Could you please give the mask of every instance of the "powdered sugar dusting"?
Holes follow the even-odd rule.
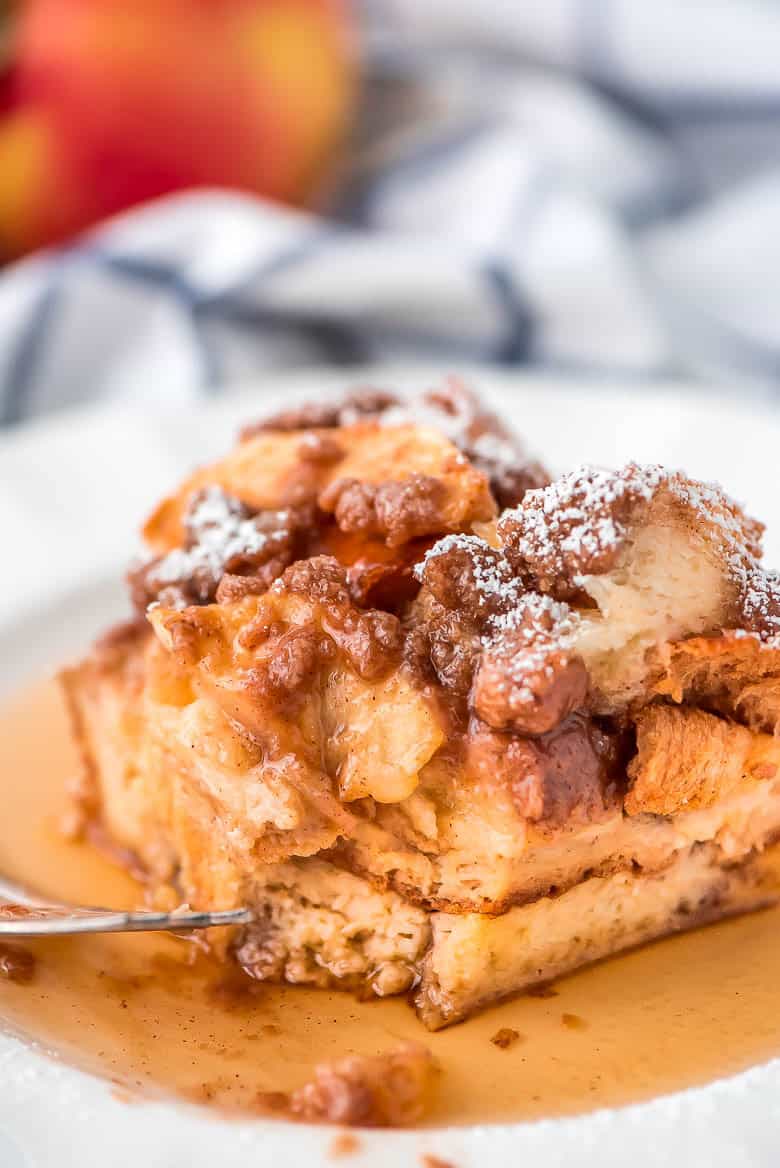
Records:
[[[213,486],[205,489],[194,501],[186,523],[191,546],[183,549],[174,549],[159,560],[155,568],[155,574],[160,583],[172,584],[187,580],[201,573],[217,578],[225,571],[225,565],[235,558],[258,555],[266,548],[269,538],[268,533],[259,531],[253,519],[246,517],[242,507],[218,487]],[[289,514],[281,510],[276,516],[282,528]]]
[[[539,699],[540,687],[552,682],[566,663],[567,650],[573,649],[579,617],[568,605],[538,592],[528,591],[502,552],[475,535],[449,535],[438,541],[415,570],[418,579],[425,580],[426,568],[440,557],[446,557],[461,596],[467,586],[473,609],[471,616],[481,628],[479,642],[483,657],[491,662],[492,699],[505,694],[515,710],[524,705],[535,706]]]
[[[414,572],[417,579],[422,581],[427,564],[437,558],[455,552],[464,553],[463,573],[468,572],[478,595],[480,605],[484,608],[504,608],[517,601],[521,590],[520,583],[507,561],[481,538],[474,535],[452,534],[442,538],[426,553],[422,561],[415,566]]]
[[[482,459],[491,461],[497,464],[510,465],[517,462],[518,452],[518,444],[491,432],[484,432],[471,441],[472,448]]]
[[[693,552],[719,562],[726,591],[723,622],[753,632],[765,640],[780,637],[780,574],[766,570],[760,562],[762,525],[751,518],[717,484],[691,480],[681,472],[665,471],[663,467],[629,464],[619,472],[584,466],[542,489],[527,492],[519,506],[503,514],[497,529],[509,556],[529,582],[564,599],[576,599],[587,577],[611,572],[632,536],[645,522],[676,522],[691,534]]]
[[[558,633],[562,639],[569,639],[573,636],[577,626],[577,616],[567,603],[556,601],[551,596],[533,592],[526,592],[518,597],[516,606],[491,618],[489,624],[492,632],[483,637],[483,643],[487,644],[503,631],[523,628],[527,631],[537,630]]]
[[[503,514],[498,526],[501,548],[492,547],[474,535],[446,536],[433,547],[416,570],[417,577],[448,604],[466,604],[466,618],[478,632],[481,661],[475,680],[479,699],[497,719],[496,725],[515,724],[526,709],[530,719],[565,676],[575,688],[582,665],[577,653],[578,635],[584,618],[570,603],[578,605],[584,576],[609,573],[622,563],[619,556],[645,524],[674,525],[690,542],[690,554],[716,562],[724,580],[722,610],[723,627],[741,627],[744,635],[753,635],[780,647],[780,572],[766,571],[760,563],[762,528],[715,484],[697,482],[656,465],[644,467],[631,464],[618,471],[584,466],[544,488],[528,491],[519,506]],[[444,555],[448,566],[426,576],[426,568]]]
[[[706,528],[710,540],[723,560],[724,570],[736,588],[738,616],[745,625],[745,632],[758,634],[763,642],[780,644],[780,572],[763,567],[760,561],[762,525],[746,516],[740,507],[727,496],[717,484],[694,482],[675,475],[672,486],[675,497],[695,511]]]
[[[579,622],[578,616],[568,605],[541,594],[530,592],[520,596],[515,607],[490,619],[482,639],[483,650],[500,659],[503,673],[500,685],[511,696],[512,706],[533,706],[538,702],[540,677],[552,684],[567,652],[573,649]]]
[[[499,529],[515,553],[530,564],[544,566],[544,575],[574,574],[589,570],[612,556],[619,548],[638,509],[651,500],[668,475],[661,466],[640,467],[631,463],[619,472],[585,465],[544,487],[527,492],[520,506],[503,514]]]
[[[756,564],[755,569],[746,572],[742,601],[744,617],[748,630],[757,632],[763,640],[774,648],[780,648],[780,572],[774,569],[769,571]]]
[[[716,529],[715,535],[725,548],[751,559],[759,559],[761,552],[761,537],[763,526],[745,515],[741,507],[728,496],[718,484],[691,480],[679,473],[669,476],[668,484],[671,492],[677,500],[694,512],[701,521]]]

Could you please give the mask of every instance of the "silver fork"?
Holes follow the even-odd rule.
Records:
[[[31,937],[94,933],[146,931],[179,931],[249,923],[252,918],[250,910],[244,908],[207,912],[182,909],[171,912],[141,911],[116,911],[95,907],[77,906],[49,901],[23,886],[0,877],[0,936]]]

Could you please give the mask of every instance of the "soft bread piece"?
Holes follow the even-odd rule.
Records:
[[[144,707],[147,701],[145,652],[152,640],[147,629],[136,622],[120,627],[98,642],[84,661],[59,673],[71,718],[73,736],[82,758],[82,772],[78,791],[79,809],[87,825],[98,825],[107,842],[137,858],[137,866],[145,867],[155,882],[164,883],[173,875],[178,853],[169,831],[170,805],[170,782],[159,782],[156,769],[148,764],[147,748],[149,723]]]
[[[613,709],[639,696],[645,683],[647,651],[668,640],[719,627],[735,602],[732,583],[715,556],[703,555],[699,540],[683,528],[656,521],[641,529],[626,545],[615,568],[604,575],[588,575],[581,577],[581,587],[596,603],[596,610],[583,612],[575,644],[598,691],[600,708]]]
[[[306,768],[305,782],[321,786],[321,766],[324,758],[328,772],[336,776],[342,803],[369,795],[380,802],[397,802],[411,794],[418,785],[420,771],[444,741],[444,731],[435,706],[397,668],[376,677],[361,677],[338,644],[342,631],[331,628],[321,606],[301,594],[292,594],[280,584],[259,597],[251,596],[235,605],[214,605],[176,611],[159,607],[150,614],[151,623],[162,645],[177,660],[196,697],[214,704],[234,723],[240,725],[261,749],[267,767],[293,752]],[[295,684],[296,692],[287,705],[280,703],[280,689]],[[300,654],[283,674],[279,666],[286,652]],[[311,645],[312,624],[317,628],[320,640]],[[362,617],[356,610],[349,609],[357,627]]]
[[[340,842],[333,854],[338,863],[384,887],[395,889],[411,902],[453,913],[483,912],[495,914],[553,892],[569,889],[590,872],[607,873],[640,867],[647,871],[661,870],[674,856],[697,843],[717,839],[736,862],[780,829],[780,799],[770,784],[744,784],[709,808],[685,812],[671,817],[641,812],[631,815],[616,813],[605,821],[546,834],[529,832],[514,843],[505,826],[500,832],[482,806],[467,822],[458,818],[437,849],[429,844],[425,849],[414,847],[408,836],[384,834],[375,823],[358,822],[347,842]],[[773,766],[777,765],[779,750],[772,744]]]
[[[499,536],[513,565],[540,589],[572,602],[579,610],[579,623],[573,641],[593,681],[597,707],[609,712],[642,695],[647,680],[647,653],[665,642],[774,617],[774,581],[758,566],[762,526],[750,518],[716,486],[691,480],[681,473],[629,464],[619,472],[586,467],[527,494],[516,509],[505,514],[498,525]],[[583,607],[583,601],[595,602],[595,607]]]
[[[258,924],[233,937],[222,931],[211,939],[218,951],[234,954],[254,978],[386,994],[402,992],[419,980],[416,1001],[421,1021],[432,1030],[448,1025],[498,999],[645,940],[775,900],[776,848],[752,859],[753,848],[780,831],[780,794],[771,782],[750,782],[708,808],[669,818],[646,814],[619,820],[606,833],[634,825],[648,872],[617,860],[618,871],[581,880],[556,897],[542,896],[496,917],[466,912],[430,912],[318,856],[271,864],[236,847],[227,817],[201,788],[196,771],[188,771],[184,752],[154,759],[155,747],[139,754],[139,737],[124,718],[147,637],[99,662],[70,674],[67,683],[79,715],[81,740],[95,774],[92,803],[98,803],[112,839],[136,851],[158,893],[164,893],[178,861],[178,891],[194,906],[253,904]],[[546,883],[568,864],[566,835],[536,844],[535,862]],[[601,830],[597,825],[582,838],[582,861],[597,862]],[[617,834],[607,854],[628,856]],[[118,757],[123,759],[122,773],[98,763]],[[780,753],[780,744],[764,735],[759,744]],[[697,838],[718,839],[718,844],[696,844]],[[139,783],[149,784],[139,800]]]
[[[499,999],[570,972],[576,968],[662,936],[776,902],[780,885],[780,848],[776,846],[739,867],[722,867],[716,848],[704,847],[682,855],[663,872],[648,876],[625,873],[586,880],[557,898],[544,898],[496,917],[435,914],[432,919],[433,939],[415,998],[419,1017],[429,1029],[436,1030],[460,1020]]]
[[[212,861],[221,855],[249,865],[297,854],[310,854],[333,844],[348,815],[316,773],[309,782],[303,766],[287,769],[284,782],[275,782],[273,768],[264,771],[261,749],[235,726],[217,704],[198,697],[154,637],[146,634],[123,648],[124,660],[98,646],[88,659],[63,674],[76,736],[85,761],[86,782],[81,803],[88,819],[97,820],[113,841],[136,855],[153,883],[165,883],[177,871],[185,898],[203,905],[224,898],[233,873]]]
[[[323,861],[314,859],[260,868],[246,889],[247,900],[257,909],[257,923],[244,931],[237,944],[237,959],[256,979],[371,992],[380,997],[407,991],[414,983],[420,964],[430,944],[430,915],[391,892],[378,891],[368,882]]]
[[[109,769],[101,768],[104,810],[113,811],[111,836],[130,845],[156,844],[143,858],[151,872],[155,857],[176,856],[184,860],[180,878],[191,904],[227,906],[248,901],[258,909],[259,925],[236,940],[239,958],[255,977],[321,986],[368,989],[380,995],[402,991],[421,975],[416,1001],[421,1018],[430,1029],[447,1025],[501,997],[647,939],[774,900],[776,850],[750,860],[751,851],[780,828],[780,796],[769,782],[752,781],[718,800],[717,806],[676,816],[674,821],[646,813],[622,823],[643,825],[648,874],[625,870],[581,881],[557,897],[544,896],[495,918],[471,913],[424,912],[394,893],[377,891],[370,882],[314,857],[282,864],[254,863],[232,852],[224,815],[217,813],[191,777],[170,762],[162,769],[142,768],[160,792],[167,778],[169,796],[156,803],[171,815],[163,833],[148,813],[152,803],[134,797],[137,767],[127,766],[124,780],[116,784]],[[101,665],[115,671],[110,701],[106,697],[106,674],[91,679],[90,694],[107,700],[84,718],[98,757],[113,756],[122,724],[121,685],[133,692],[138,665],[126,645]],[[562,840],[538,844],[537,860],[549,881]],[[771,749],[776,768],[780,745],[768,736],[751,737],[749,759]],[[651,850],[656,833],[666,833],[653,872]],[[84,709],[83,678],[70,677],[78,704]],[[598,829],[591,829],[586,855],[597,858]],[[669,744],[658,734],[656,763],[666,757]],[[137,746],[137,737],[121,743],[126,763]],[[715,837],[719,844],[697,845],[695,839]],[[143,811],[134,828],[140,835],[134,839],[132,815]],[[652,749],[647,749],[645,765],[653,769]],[[739,727],[731,727],[735,743],[742,740]],[[689,711],[693,725],[706,716]],[[163,862],[157,878],[172,873]],[[685,718],[684,710],[667,712]]]

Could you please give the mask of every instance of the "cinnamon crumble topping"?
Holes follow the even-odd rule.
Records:
[[[621,792],[619,781],[624,756],[619,734],[601,728],[581,714],[573,714],[552,731],[534,738],[494,730],[475,718],[469,726],[467,756],[470,767],[485,783],[506,786],[520,818],[549,828],[572,822],[597,822],[618,805]]]
[[[235,599],[252,591],[264,591],[300,551],[302,538],[313,523],[313,512],[306,508],[291,508],[253,513],[239,500],[213,485],[200,491],[191,499],[184,523],[186,535],[185,545],[132,568],[128,577],[133,601],[137,611],[144,612],[153,601],[176,607]],[[217,596],[223,577],[227,577],[221,595]]]
[[[398,620],[393,614],[374,609],[362,611],[356,609],[350,596],[345,569],[332,557],[320,556],[297,562],[288,569],[274,588],[304,595],[327,606],[327,614],[322,626],[330,642],[343,652],[359,676],[367,680],[378,678],[395,663],[401,650],[401,628]]]
[[[493,548],[477,535],[448,535],[438,541],[426,554],[415,570],[418,580],[425,584],[435,600],[449,609],[456,609],[476,622],[509,610],[520,598],[522,587],[501,549]]]
[[[485,408],[459,378],[450,377],[443,386],[428,392],[423,398],[424,406],[436,414],[431,423],[443,429],[472,463],[487,474],[495,498],[501,509],[516,505],[529,489],[541,487],[551,480],[545,468],[527,452],[524,444],[498,416]]]
[[[325,512],[332,513],[338,526],[342,531],[370,537],[377,536],[385,538],[389,547],[397,547],[415,538],[446,529],[446,522],[443,517],[444,490],[440,480],[421,474],[413,474],[402,480],[371,484],[352,479],[336,479],[318,498],[319,505]]]
[[[491,547],[478,536],[452,535],[439,540],[427,553],[415,571],[422,586],[420,594],[407,620],[407,658],[424,673],[429,667],[442,686],[457,700],[464,702],[470,691],[477,662],[482,649],[482,637],[489,622],[501,613],[508,611],[519,598],[518,584],[501,552]]]
[[[509,1048],[517,1042],[522,1037],[516,1029],[504,1027],[499,1029],[490,1039],[491,1043],[500,1049],[504,1050]]]
[[[504,553],[475,536],[449,536],[435,544],[416,571],[424,589],[419,607],[425,632],[416,629],[417,640],[412,642],[419,653],[426,639],[430,660],[440,681],[463,699],[468,692],[470,708],[492,727],[533,735],[548,732],[584,703],[588,687],[587,670],[571,647],[578,620],[567,606],[539,593],[525,591]]]
[[[321,602],[338,606],[348,605],[350,599],[347,583],[346,571],[336,558],[323,555],[297,561],[285,571],[282,581],[282,586],[289,591]]]
[[[359,388],[345,395],[340,400],[304,404],[275,414],[243,427],[239,436],[242,442],[260,433],[271,431],[291,431],[338,428],[363,418],[375,417],[398,403],[398,396],[380,389]]]
[[[433,1090],[437,1066],[427,1048],[415,1043],[405,1043],[393,1051],[372,1057],[355,1055],[315,1067],[313,1079],[287,1096],[277,1092],[270,1102],[275,1110],[287,1111],[292,1117],[308,1122],[323,1122],[352,1127],[394,1127],[407,1126],[419,1121],[425,1113]]]
[[[35,955],[29,950],[19,945],[2,942],[0,946],[0,977],[12,982],[25,985],[31,983],[35,977],[37,961]]]
[[[542,734],[552,729],[584,704],[588,689],[588,673],[582,660],[569,648],[575,623],[563,606],[537,594],[530,593],[523,597],[516,608],[494,619],[491,631],[482,638],[483,649],[475,678],[472,702],[475,712],[491,726],[531,735]]]
[[[382,415],[382,424],[395,424],[400,420],[408,420],[437,429],[445,434],[475,466],[487,475],[493,495],[501,509],[517,504],[527,490],[542,486],[550,481],[546,469],[527,452],[524,444],[501,419],[482,405],[477,397],[459,378],[449,377],[443,385],[427,392],[418,400],[400,403]]]

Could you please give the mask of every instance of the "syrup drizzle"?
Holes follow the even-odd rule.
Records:
[[[626,1104],[730,1074],[780,1053],[780,910],[770,910],[652,945],[564,979],[553,989],[516,999],[449,1030],[427,1036],[402,998],[361,1004],[349,996],[299,988],[262,986],[218,967],[183,941],[157,935],[111,936],[24,942],[36,961],[31,979],[0,978],[0,1016],[6,1024],[64,1060],[101,1075],[119,1098],[174,1093],[229,1112],[254,1113],[261,1093],[292,1090],[310,1077],[314,1063],[352,1053],[374,1054],[407,1039],[426,1041],[444,1068],[438,1098],[428,1122],[434,1125],[533,1119]],[[4,812],[0,820],[0,870],[53,896],[122,907],[138,902],[139,887],[86,844],[67,842],[57,829],[66,805],[64,786],[76,763],[58,693],[49,682],[20,696],[0,714],[0,775]]]

